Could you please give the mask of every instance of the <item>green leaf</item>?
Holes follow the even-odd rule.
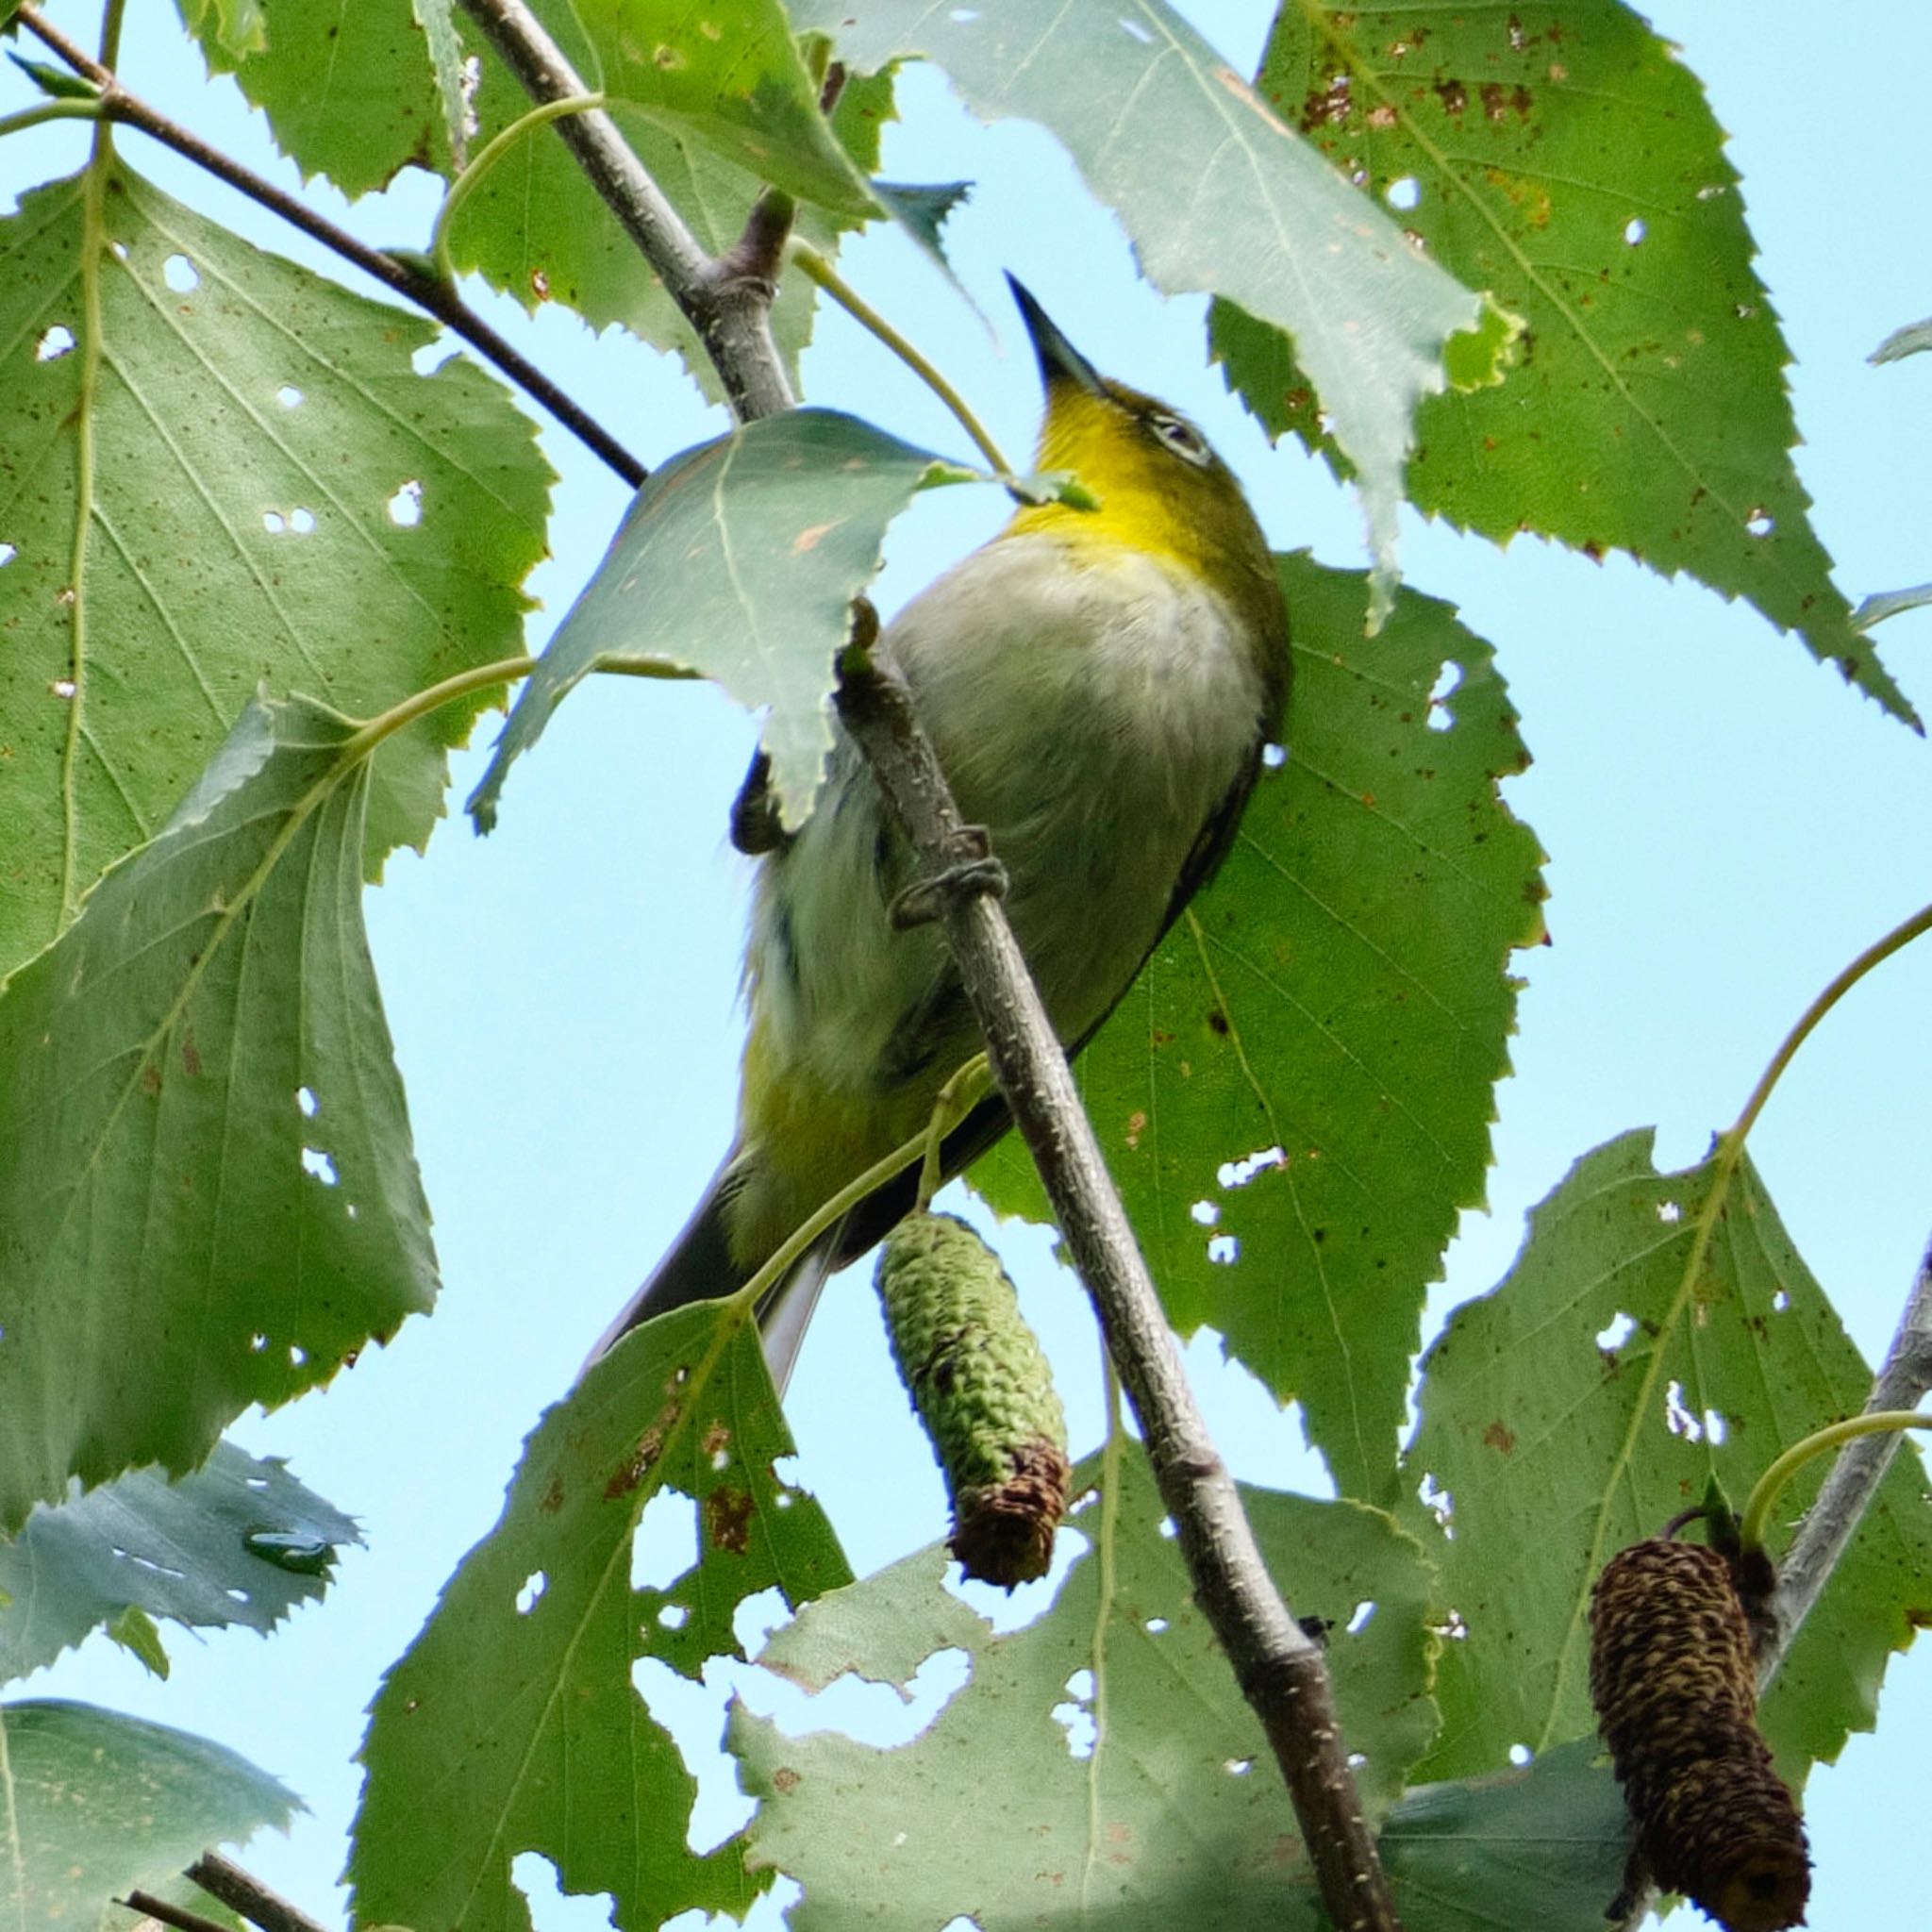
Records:
[[[460,358],[425,378],[410,360],[437,333],[425,320],[354,295],[221,229],[117,165],[30,192],[0,227],[0,475],[17,478],[4,516],[8,560],[0,572],[0,816],[8,857],[0,871],[0,974],[53,939],[107,864],[154,835],[258,688],[304,689],[352,713],[372,714],[449,674],[516,654],[526,601],[517,587],[542,554],[549,470],[502,389]],[[490,692],[480,691],[398,736],[378,756],[368,809],[370,857],[425,841],[442,808],[443,744],[460,741]],[[98,301],[99,339],[88,338],[90,301]]]
[[[137,1605],[129,1605],[103,1627],[109,1639],[135,1657],[156,1677],[164,1681],[170,1676],[171,1665],[160,1633],[152,1617]]]
[[[929,185],[873,182],[873,193],[917,240],[930,256],[942,255],[942,230],[950,215],[970,197],[973,183],[966,181]]]
[[[1662,573],[1688,572],[1729,597],[1742,596],[1904,720],[1915,716],[1867,642],[1854,631],[1790,458],[1796,435],[1783,373],[1790,358],[1754,263],[1737,177],[1698,78],[1636,12],[1613,0],[1558,0],[1501,10],[1309,5],[1282,8],[1257,85],[1342,171],[1364,182],[1363,207],[1391,201],[1429,258],[1527,322],[1527,353],[1504,386],[1436,396],[1422,408],[1407,492],[1420,508],[1504,542],[1523,528],[1553,535],[1591,555],[1624,548]],[[1291,346],[1238,289],[1223,285],[1209,337],[1233,386],[1274,434],[1292,431],[1347,473],[1360,461],[1316,416],[1335,407],[1306,342]]]
[[[817,1604],[774,1636],[758,1660],[813,1691],[845,1673],[903,1684],[922,1652],[948,1647],[969,1654],[971,1680],[911,1744],[882,1751],[826,1729],[794,1737],[736,1707],[726,1739],[760,1807],[749,1829],[752,1863],[785,1870],[806,1887],[789,1920],[795,1932],[824,1927],[940,1925],[965,1912],[986,1932],[1074,1920],[1121,1931],[1253,1924],[1314,1928],[1314,1890],[1268,1745],[1198,1607],[1174,1542],[1158,1532],[1163,1509],[1138,1452],[1119,1466],[1118,1520],[1109,1530],[1106,1505],[1090,1501],[1073,1521],[1086,1538],[1113,1538],[1110,1565],[1091,1549],[1074,1565],[1041,1620],[1002,1637],[942,1589],[943,1554],[936,1545]],[[1359,1507],[1246,1489],[1242,1495],[1264,1553],[1300,1615],[1330,1619],[1329,1657],[1345,1732],[1373,1813],[1391,1802],[1436,1721],[1428,1691],[1430,1568],[1384,1514]],[[1074,1756],[1065,1718],[1104,1721],[1090,1756]],[[1075,1488],[1100,1479],[1098,1457],[1078,1471]]]
[[[1461,1209],[1483,1200],[1494,1082],[1505,1074],[1516,997],[1507,954],[1542,935],[1537,841],[1498,799],[1498,781],[1528,762],[1490,646],[1459,625],[1448,605],[1404,591],[1381,637],[1360,638],[1361,578],[1294,556],[1277,558],[1295,645],[1288,765],[1260,783],[1226,866],[1172,933],[1077,1066],[1084,1097],[1171,1317],[1184,1333],[1207,1324],[1284,1400],[1296,1397],[1343,1493],[1378,1499],[1391,1476],[1423,1302]],[[973,1180],[1004,1210],[1045,1214],[1029,1161],[1009,1145],[974,1167]],[[1433,698],[1447,664],[1460,672],[1452,692]]]
[[[182,1473],[206,1459],[224,1427],[248,1403],[275,1404],[331,1377],[347,1357],[432,1301],[437,1274],[403,1098],[361,923],[359,872],[370,759],[354,725],[309,700],[251,704],[191,796],[154,841],[109,870],[69,931],[7,983],[0,1010],[0,1532],[17,1529],[34,1502],[64,1500],[70,1474],[91,1487],[147,1462]]]
[[[171,1484],[156,1470],[137,1470],[83,1495],[75,1490],[63,1506],[36,1507],[14,1541],[0,1545],[0,1591],[13,1598],[0,1612],[0,1679],[15,1678],[54,1658],[104,1623],[120,1642],[154,1633],[151,1616],[165,1617],[192,1629],[239,1624],[267,1633],[296,1606],[323,1594],[328,1564],[292,1569],[263,1542],[274,1536],[298,1540],[301,1547],[325,1551],[362,1541],[355,1523],[302,1486],[277,1458],[257,1459],[225,1441],[204,1467]]]
[[[810,808],[832,741],[829,704],[836,655],[849,636],[852,601],[876,575],[885,527],[923,484],[966,473],[941,470],[941,459],[838,411],[800,409],[758,422],[673,458],[646,481],[597,571],[559,626],[523,692],[469,808],[483,831],[494,825],[499,793],[510,763],[536,741],[556,707],[597,664],[653,663],[688,668],[714,679],[743,705],[769,708],[762,734],[784,822],[795,825]]]
[[[118,1932],[131,1922],[114,1899],[138,1887],[164,1892],[185,1866],[213,1843],[243,1841],[265,1824],[285,1828],[301,1801],[244,1758],[208,1740],[84,1704],[40,1699],[0,1705],[0,1920],[9,1926],[68,1932]]]
[[[1468,1634],[1445,1646],[1439,1677],[1445,1730],[1427,1768],[1445,1775],[1493,1769],[1518,1742],[1539,1753],[1595,1730],[1588,1691],[1588,1597],[1604,1560],[1700,1500],[1711,1476],[1740,1499],[1775,1455],[1818,1425],[1863,1407],[1871,1375],[1789,1238],[1748,1159],[1724,1190],[1712,1161],[1673,1175],[1656,1173],[1648,1132],[1631,1132],[1586,1156],[1532,1215],[1528,1239],[1511,1273],[1494,1292],[1457,1310],[1424,1362],[1420,1429],[1406,1462],[1406,1476],[1451,1512],[1455,1538],[1439,1544],[1442,1604]],[[1906,1448],[1762,1705],[1761,1721],[1787,1776],[1800,1782],[1810,1762],[1834,1758],[1850,1729],[1870,1728],[1887,1658],[1932,1616],[1932,1516],[1916,1451]],[[1811,1500],[1826,1462],[1805,1471],[1779,1516],[1793,1523]],[[1700,1221],[1712,1216],[1708,1243],[1700,1247]]]
[[[1121,215],[1147,277],[1168,293],[1212,290],[1291,334],[1320,391],[1323,408],[1361,482],[1376,565],[1375,609],[1392,586],[1396,511],[1416,403],[1442,387],[1441,351],[1449,336],[1478,325],[1479,300],[1404,242],[1400,231],[1285,126],[1205,40],[1159,0],[1082,0],[1043,10],[1032,0],[983,0],[975,8],[936,8],[926,0],[811,0],[793,8],[799,26],[832,34],[841,58],[870,72],[904,56],[923,55],[944,68],[975,114],[987,120],[1015,116],[1043,124],[1070,152],[1095,195]]]
[[[7,58],[40,89],[42,93],[52,98],[93,100],[99,97],[100,90],[95,84],[65,68],[26,58],[9,50]]]
[[[454,0],[410,0],[412,13],[423,33],[443,121],[444,133],[453,165],[459,169],[467,164],[469,104],[467,84],[463,71],[465,57],[454,12]]]
[[[649,1657],[695,1679],[706,1657],[740,1655],[732,1620],[743,1600],[775,1585],[793,1606],[850,1580],[835,1539],[817,1504],[774,1474],[774,1459],[791,1453],[749,1310],[726,1302],[686,1307],[627,1335],[532,1432],[498,1525],[460,1565],[423,1633],[384,1681],[361,1755],[368,1773],[350,1868],[358,1923],[461,1926],[464,1932],[529,1932],[529,1910],[509,1872],[514,1855],[531,1849],[553,1860],[568,1891],[616,1893],[625,1926],[652,1925],[691,1907],[740,1915],[764,1883],[744,1870],[739,1840],[699,1857],[686,1843],[694,1784],[670,1734],[651,1717],[632,1681],[634,1662]],[[649,1503],[686,1507],[696,1564],[662,1590],[631,1587],[632,1547],[641,1514]]]
[[[1421,1786],[1407,1793],[1390,1814],[1379,1845],[1399,1912],[1409,1932],[1484,1932],[1534,1927],[1537,1932],[1603,1932],[1609,1902],[1620,1893],[1632,1833],[1623,1797],[1607,1764],[1598,1764],[1593,1744],[1562,1746],[1526,1768],[1466,1781]]]
[[[407,165],[449,173],[450,150],[444,109],[427,44],[411,0],[362,0],[362,4],[319,8],[305,0],[178,0],[188,30],[197,38],[211,70],[233,75],[246,98],[265,112],[277,145],[308,175],[323,174],[351,200],[384,186]]]

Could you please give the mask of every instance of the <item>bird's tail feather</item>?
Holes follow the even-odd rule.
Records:
[[[652,1319],[695,1302],[723,1298],[741,1290],[756,1270],[733,1259],[724,1217],[732,1161],[726,1158],[687,1224],[652,1274],[602,1335],[585,1361],[585,1369],[604,1356],[625,1333]],[[841,1230],[833,1228],[801,1257],[759,1304],[758,1318],[768,1364],[779,1393],[783,1394],[817,1299],[832,1271]]]

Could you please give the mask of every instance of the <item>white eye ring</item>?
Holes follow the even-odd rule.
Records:
[[[1148,424],[1169,450],[1198,466],[1205,466],[1209,459],[1208,446],[1199,431],[1184,418],[1164,411],[1149,415]]]

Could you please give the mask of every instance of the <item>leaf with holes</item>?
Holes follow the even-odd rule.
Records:
[[[1459,625],[1448,606],[1404,590],[1380,638],[1360,638],[1361,579],[1292,556],[1277,559],[1295,645],[1288,765],[1261,780],[1225,868],[1170,935],[1077,1066],[1084,1097],[1171,1317],[1185,1333],[1207,1324],[1284,1400],[1296,1397],[1343,1493],[1379,1499],[1391,1477],[1423,1303],[1461,1209],[1483,1200],[1494,1083],[1506,1074],[1516,996],[1507,956],[1542,936],[1537,841],[1499,800],[1498,781],[1528,762],[1490,646]],[[1009,1145],[974,1168],[974,1182],[1008,1211],[1045,1212],[1029,1162]]]
[[[1738,181],[1699,80],[1638,14],[1614,0],[1558,0],[1497,8],[1283,7],[1257,83],[1261,92],[1377,203],[1389,202],[1433,259],[1527,321],[1528,351],[1504,386],[1435,395],[1422,408],[1407,492],[1420,508],[1504,542],[1522,528],[1550,534],[1592,555],[1624,548],[1665,574],[1685,570],[1728,596],[1742,596],[1903,719],[1914,718],[1835,587],[1790,458],[1796,435],[1783,373],[1791,358],[1754,264]],[[1293,431],[1345,471],[1357,461],[1316,413],[1332,408],[1318,367],[1230,287],[1212,316],[1211,342],[1234,387],[1274,434]]]
[[[355,1523],[300,1484],[278,1458],[257,1459],[224,1441],[205,1466],[172,1484],[157,1470],[136,1470],[83,1496],[77,1490],[59,1507],[36,1508],[13,1542],[0,1544],[0,1680],[20,1677],[81,1641],[93,1628],[131,1616],[125,1634],[151,1641],[143,1653],[153,1668],[159,1641],[149,1619],[161,1616],[192,1629],[241,1624],[266,1634],[299,1605],[324,1593],[335,1548],[362,1541]]]
[[[0,1921],[12,1927],[68,1927],[70,1932],[115,1932],[132,1922],[115,1899],[139,1887],[168,1894],[181,1869],[213,1844],[243,1842],[265,1824],[285,1828],[301,1802],[282,1785],[233,1752],[203,1738],[80,1703],[41,1699],[0,1705]]]
[[[772,1639],[759,1661],[814,1692],[844,1673],[897,1683],[911,1657],[907,1632],[971,1657],[971,1681],[911,1744],[882,1751],[824,1729],[794,1737],[736,1707],[726,1739],[760,1807],[750,1827],[751,1861],[799,1878],[807,1895],[789,1916],[794,1929],[942,1924],[964,1912],[988,1932],[1078,1916],[1119,1931],[1244,1923],[1316,1926],[1313,1888],[1265,1739],[1199,1608],[1142,1457],[1132,1452],[1118,1464],[1118,1513],[1111,1533],[1098,1500],[1072,1519],[1082,1537],[1114,1536],[1110,1565],[1091,1549],[1078,1559],[1040,1620],[1002,1637],[941,1588],[945,1554],[935,1545],[815,1606]],[[1328,1654],[1344,1727],[1372,1815],[1384,1812],[1434,1728],[1425,1622],[1433,1578],[1416,1545],[1377,1510],[1250,1489],[1242,1496],[1270,1567],[1292,1590],[1295,1613],[1332,1621]],[[1076,1472],[1075,1491],[1102,1479],[1098,1456]],[[1105,1709],[1105,1734],[1093,1741],[1094,1711]]]
[[[529,1849],[552,1860],[570,1892],[613,1891],[625,1932],[695,1907],[740,1916],[767,1881],[745,1869],[740,1840],[700,1856],[686,1843],[694,1787],[674,1739],[646,1709],[633,1670],[646,1658],[695,1679],[707,1657],[741,1655],[732,1620],[746,1598],[775,1587],[793,1607],[850,1580],[834,1535],[816,1503],[776,1475],[774,1463],[791,1453],[749,1309],[722,1301],[683,1308],[627,1335],[531,1433],[498,1526],[464,1558],[420,1637],[384,1680],[361,1755],[368,1774],[350,1867],[358,1922],[460,1926],[467,1932],[529,1932],[528,1906],[511,1878],[511,1857]],[[652,1503],[683,1504],[695,1529],[693,1565],[660,1590],[632,1587],[633,1547],[641,1516]]]
[[[598,663],[661,663],[690,668],[714,679],[743,704],[768,710],[761,733],[784,821],[794,825],[807,814],[833,741],[829,705],[836,656],[849,636],[852,601],[876,575],[885,527],[922,486],[968,475],[848,415],[799,408],[758,422],[670,459],[647,480],[597,571],[557,632],[516,705],[494,757],[469,805],[481,829],[491,828],[508,766],[537,741],[555,708]]]
[[[1454,1539],[1438,1541],[1443,1604],[1466,1636],[1444,1646],[1440,1679],[1445,1730],[1425,1770],[1449,1776],[1496,1768],[1519,1743],[1538,1753],[1595,1730],[1588,1690],[1588,1598],[1602,1562],[1701,1500],[1713,1475],[1739,1504],[1775,1456],[1815,1427],[1863,1407],[1871,1375],[1784,1229],[1748,1159],[1725,1187],[1714,1160],[1673,1175],[1655,1171],[1648,1132],[1632,1132],[1587,1155],[1533,1214],[1524,1251],[1497,1291],[1458,1309],[1424,1361],[1420,1428],[1406,1461],[1406,1480],[1454,1521]],[[1932,1616],[1932,1515],[1916,1450],[1905,1450],[1764,1701],[1760,1717],[1787,1776],[1800,1782],[1811,1762],[1834,1758],[1849,1731],[1870,1727],[1887,1658]],[[1780,1516],[1791,1523],[1808,1504],[1827,1462],[1803,1473]]]
[[[841,58],[868,72],[903,57],[923,56],[942,67],[981,119],[1019,117],[1044,125],[1070,152],[1095,195],[1121,215],[1147,277],[1168,293],[1214,291],[1291,334],[1319,388],[1324,408],[1360,480],[1375,556],[1377,609],[1392,581],[1396,510],[1416,403],[1442,387],[1441,355],[1450,337],[1478,326],[1480,301],[1409,247],[1393,223],[1360,197],[1279,120],[1202,37],[1159,0],[1119,0],[1042,9],[1032,0],[984,0],[976,8],[937,8],[924,0],[815,0],[792,9],[799,25],[832,34]]]
[[[349,293],[192,213],[118,164],[30,192],[0,229],[0,673],[1,974],[53,938],[108,863],[153,835],[258,688],[305,690],[352,713],[370,714],[446,675],[519,651],[524,576],[542,555],[549,474],[528,425],[496,385],[460,359],[425,378],[410,358],[437,334],[428,322]],[[487,691],[416,724],[377,756],[367,810],[371,859],[403,843],[422,846],[442,808],[443,745],[461,741]],[[99,339],[87,337],[89,302],[99,302]]]
[[[90,1487],[150,1462],[178,1474],[203,1462],[227,1423],[250,1403],[274,1404],[326,1380],[372,1337],[383,1339],[433,1298],[437,1274],[402,1093],[360,919],[360,868],[371,759],[354,725],[308,700],[252,703],[188,800],[153,841],[112,867],[61,939],[15,974],[0,995],[0,1534],[18,1529],[34,1503],[64,1500],[72,1474]]]

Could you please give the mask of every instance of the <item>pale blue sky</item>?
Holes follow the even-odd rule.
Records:
[[[400,858],[368,912],[448,1284],[442,1307],[321,1394],[240,1432],[366,1524],[371,1548],[346,1557],[328,1599],[273,1639],[168,1633],[175,1675],[162,1686],[101,1641],[20,1689],[89,1698],[221,1738],[299,1789],[314,1809],[291,1838],[258,1840],[246,1861],[313,1910],[326,1911],[355,1795],[361,1706],[462,1553],[492,1523],[521,1437],[687,1213],[730,1133],[745,870],[723,836],[751,724],[711,690],[599,680],[575,695],[512,776],[491,841],[447,825],[424,861]],[[1845,959],[1927,897],[1932,753],[1747,609],[1614,558],[1600,567],[1530,539],[1503,551],[1406,517],[1404,570],[1495,644],[1538,764],[1508,791],[1550,852],[1552,946],[1527,957],[1514,1077],[1501,1088],[1490,1217],[1469,1217],[1436,1311],[1494,1284],[1520,1240],[1523,1214],[1589,1146],[1653,1122],[1666,1165],[1694,1160],[1807,999]],[[1710,88],[1793,355],[1801,472],[1850,595],[1928,577],[1932,358],[1874,371],[1863,358],[1890,328],[1932,311],[1924,219],[1932,13],[1909,4],[1814,6],[1673,4],[1652,13]],[[953,262],[990,316],[1007,317],[1000,271],[1019,273],[1099,365],[1187,408],[1241,472],[1270,536],[1340,564],[1360,560],[1359,514],[1315,462],[1268,446],[1202,361],[1199,301],[1164,304],[1137,283],[1124,241],[1043,135],[1012,125],[983,131],[916,73],[886,151],[889,175],[979,184],[947,235]],[[1932,952],[1890,964],[1824,1025],[1783,1084],[1752,1145],[1794,1237],[1869,1354],[1882,1350],[1932,1219]],[[793,1385],[804,1476],[827,1502],[861,1571],[935,1535],[943,1520],[940,1488],[907,1424],[903,1491],[878,1506],[879,1419],[904,1412],[862,1282],[831,1298]],[[1919,1739],[1932,1726],[1932,1666],[1924,1648],[1894,1667],[1882,1729],[1811,1784],[1818,1932],[1898,1924],[1918,1887]],[[847,251],[847,275],[919,337],[1015,451],[1028,443],[1037,399],[1029,356],[1006,353],[895,235],[878,234]],[[722,426],[670,367],[550,312],[529,333],[538,355],[649,462]],[[278,180],[297,184],[225,83],[208,93],[164,8],[134,7],[125,70],[133,83]],[[963,441],[927,393],[836,313],[806,362],[808,391],[944,451]],[[563,483],[532,637],[539,643],[608,542],[626,493],[564,436],[545,433]],[[948,491],[924,498],[892,531],[881,601],[892,606],[1002,520],[993,491]],[[1055,1354],[1080,1444],[1098,1431],[1093,1354],[1074,1295],[1034,1236],[1002,1240]],[[1274,1483],[1310,1480],[1292,1417],[1194,1349],[1240,1473]],[[300,259],[314,249],[131,133],[125,153],[170,189]],[[67,128],[0,146],[0,200],[78,158],[80,135]],[[433,203],[417,181],[347,217],[376,242],[421,242]],[[1252,67],[1269,8],[1205,0],[1189,10],[1240,67]],[[1904,617],[1879,635],[1899,681],[1932,714],[1928,617]],[[475,753],[458,761],[458,800],[481,768]],[[28,96],[0,80],[0,112]]]

